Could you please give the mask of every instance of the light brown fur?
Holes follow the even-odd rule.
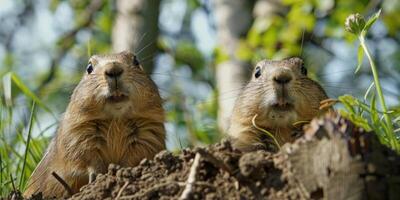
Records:
[[[146,74],[140,66],[133,62],[135,56],[129,52],[122,52],[118,54],[100,55],[93,56],[89,61],[93,66],[93,72],[85,74],[78,86],[74,90],[69,104],[59,126],[55,137],[50,144],[45,155],[30,178],[24,196],[28,197],[41,191],[45,197],[65,197],[67,193],[64,188],[51,174],[54,171],[71,187],[74,193],[89,181],[89,175],[106,172],[109,164],[114,163],[123,166],[135,166],[144,158],[150,159],[157,153],[165,148],[164,112],[161,99],[156,85]],[[119,68],[124,71],[119,78],[110,78],[104,73],[112,68]],[[113,101],[113,94],[118,97],[122,92],[125,96],[126,100],[118,101]]]
[[[257,115],[255,122],[256,125],[274,134],[279,144],[294,141],[293,133],[296,129],[293,124],[299,121],[307,121],[320,114],[325,111],[319,110],[320,102],[328,98],[322,87],[316,82],[307,77],[306,73],[302,74],[303,61],[299,58],[291,58],[279,61],[273,61],[263,60],[256,65],[260,70],[260,75],[257,79],[255,76],[257,69],[255,68],[250,81],[246,86],[236,101],[231,119],[228,135],[232,138],[234,146],[243,151],[251,151],[265,146],[265,134],[255,128],[252,123],[253,116]],[[287,77],[291,80],[283,87],[275,81],[277,77]]]

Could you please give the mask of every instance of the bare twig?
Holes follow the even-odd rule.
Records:
[[[200,162],[201,153],[196,153],[192,166],[191,166],[187,181],[186,185],[179,199],[183,200],[190,199],[189,197],[192,192],[194,183],[196,180],[196,178]]]
[[[126,181],[119,191],[116,197],[116,199],[119,199],[121,197],[122,193],[128,185],[129,183],[129,181]]]
[[[73,192],[71,188],[57,173],[53,171],[52,173],[51,173],[54,178],[62,185],[69,195],[70,196],[74,195],[73,194]]]

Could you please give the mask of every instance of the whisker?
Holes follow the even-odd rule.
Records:
[[[157,53],[155,52],[150,55],[140,60],[139,62],[144,64],[145,63],[149,62],[150,61],[154,60],[155,57]]]
[[[144,50],[153,44],[154,44],[154,41],[152,41],[150,42],[137,52],[136,51],[136,55],[138,55]]]
[[[140,45],[142,41],[145,37],[147,34],[147,32],[143,33],[143,34],[139,39],[137,42],[138,45],[137,46],[134,51],[136,55],[138,54],[137,51],[137,49]]]

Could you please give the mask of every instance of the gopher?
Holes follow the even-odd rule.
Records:
[[[80,82],[74,90],[67,108],[61,120],[55,136],[52,140],[44,156],[30,177],[24,196],[29,197],[33,194],[41,192],[45,198],[55,197],[60,198],[78,192],[81,187],[89,182],[92,182],[98,173],[106,173],[110,163],[132,167],[138,165],[141,160],[145,158],[150,159],[156,154],[165,148],[165,133],[164,122],[165,118],[160,95],[157,86],[145,72],[133,53],[126,51],[117,54],[95,55],[90,58],[84,75]],[[55,172],[67,184],[72,191],[67,191],[65,187],[51,174]]]
[[[243,151],[250,151],[265,147],[267,143],[271,138],[257,128],[263,129],[274,135],[277,141],[280,145],[284,143],[293,141],[298,130],[294,123],[308,121],[326,111],[319,109],[321,101],[329,98],[323,88],[316,82],[307,77],[307,71],[301,58],[291,58],[277,61],[264,60],[258,63],[254,69],[251,79],[239,96],[235,103],[232,114],[228,134],[232,140],[235,147]]]

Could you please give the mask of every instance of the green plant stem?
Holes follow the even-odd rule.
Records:
[[[25,168],[26,166],[28,153],[30,141],[31,140],[31,136],[33,120],[34,117],[33,117],[35,110],[35,101],[33,101],[31,109],[31,111],[28,128],[28,133],[27,138],[25,151],[24,156],[23,165],[22,167],[20,180],[19,185],[19,189],[23,190],[22,186],[25,175]]]
[[[392,123],[391,118],[387,112],[388,111],[386,105],[384,97],[380,83],[378,75],[378,70],[377,72],[376,66],[374,62],[366,45],[364,36],[360,35],[359,37],[360,43],[370,63],[371,68],[374,80],[375,86],[381,105],[385,121],[389,132],[387,136],[389,138],[391,146],[398,150],[397,143],[393,130],[393,126]]]

